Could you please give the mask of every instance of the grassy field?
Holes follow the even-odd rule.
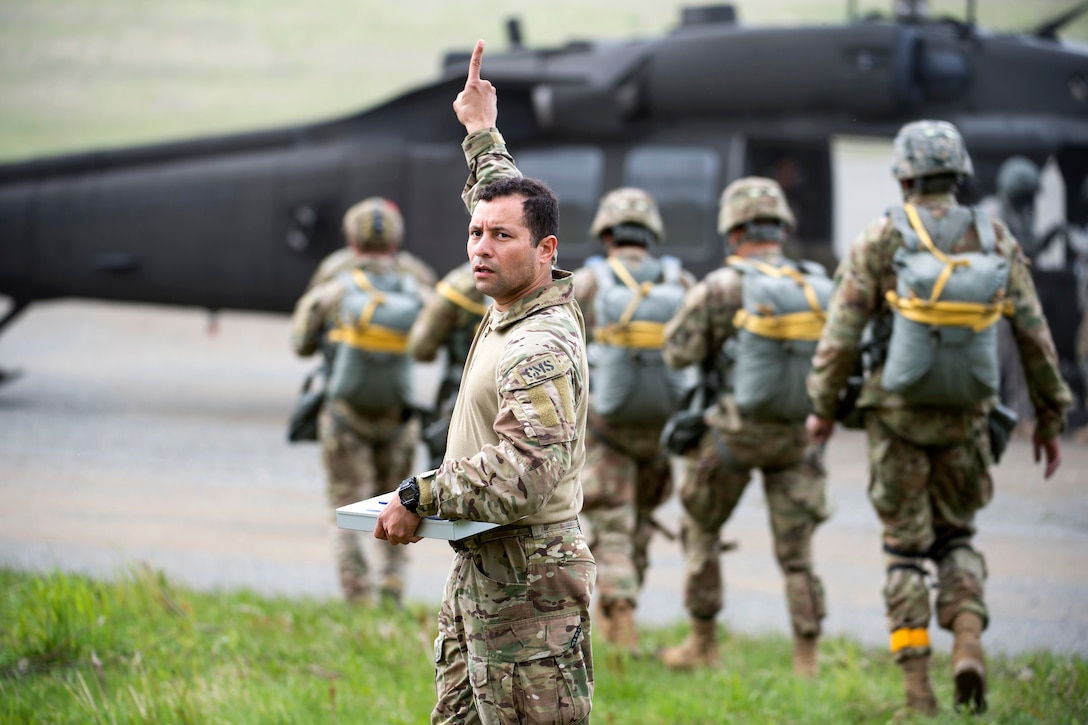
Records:
[[[244,592],[197,593],[173,585],[158,573],[135,567],[109,584],[58,572],[38,576],[0,568],[0,723],[317,723],[364,722],[372,725],[426,722],[434,698],[431,642],[435,632],[435,609],[413,606],[406,611],[350,608],[337,601],[275,599]],[[593,722],[609,724],[798,723],[885,723],[894,718],[902,698],[900,674],[885,651],[868,651],[840,638],[824,642],[821,653],[821,678],[815,682],[795,680],[789,666],[790,642],[784,638],[754,638],[722,633],[723,668],[686,674],[667,671],[651,656],[631,659],[594,638],[596,677]],[[990,723],[1082,723],[1088,720],[1088,662],[1036,652],[1012,658],[990,658]],[[906,719],[942,723],[973,721],[953,711],[948,657],[935,657],[935,685],[942,708],[938,719]],[[646,652],[679,640],[685,633],[679,627],[643,633]]]
[[[469,49],[477,37],[489,39],[493,48],[505,47],[505,21],[514,16],[521,18],[526,43],[537,47],[558,45],[572,39],[635,37],[662,34],[677,25],[683,5],[698,4],[692,0],[556,0],[533,4],[503,0],[412,0],[398,5],[370,0],[173,0],[0,0],[0,160],[13,160],[74,151],[176,139],[329,118],[359,110],[434,78],[445,51]],[[754,24],[838,23],[846,18],[848,0],[765,0],[737,3],[741,22]],[[1073,0],[991,0],[977,4],[980,23],[997,31],[1029,28],[1073,5]],[[963,17],[966,0],[930,2],[934,14]],[[854,0],[860,12],[888,12],[893,1]],[[1088,38],[1088,19],[1082,18],[1067,28],[1068,38]]]

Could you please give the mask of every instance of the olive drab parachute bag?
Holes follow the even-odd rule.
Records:
[[[594,274],[598,287],[594,303],[595,318],[592,385],[595,411],[608,421],[622,424],[661,425],[677,410],[687,386],[685,372],[668,368],[660,352],[664,342],[664,328],[684,300],[685,290],[681,283],[680,261],[671,257],[647,258],[634,273],[615,258],[586,260]]]
[[[327,393],[328,397],[342,400],[354,408],[363,411],[389,410],[406,406],[412,402],[411,363],[407,353],[407,335],[423,304],[412,277],[390,274],[369,276],[358,268],[341,275],[348,289],[341,303],[336,327],[329,332],[329,340],[336,344]]]
[[[794,263],[785,259],[780,265],[738,256],[730,256],[725,263],[744,274],[742,307],[734,317],[733,323],[737,330],[736,340],[730,351],[733,362],[731,383],[736,405],[742,413],[755,418],[790,421],[802,420],[812,411],[806,388],[806,379],[820,334],[826,321],[826,312],[833,285],[822,266],[811,262]]]
[[[890,218],[905,242],[892,259],[897,277],[897,287],[885,295],[894,313],[892,327],[882,378],[883,389],[900,395],[910,404],[969,409],[996,393],[999,382],[996,325],[1002,314],[1011,314],[1012,306],[1006,295],[1010,262],[995,251],[994,229],[988,215],[980,209],[957,208],[939,223],[931,219],[930,226],[938,230],[936,244],[913,205],[889,209]],[[941,251],[960,239],[971,228],[972,215],[982,251],[950,254]]]

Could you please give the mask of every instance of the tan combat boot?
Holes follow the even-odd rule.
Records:
[[[692,617],[692,631],[687,639],[678,646],[666,649],[661,655],[662,662],[670,669],[687,670],[702,667],[711,667],[716,666],[720,663],[716,639],[716,619],[705,620]]]
[[[818,649],[818,636],[794,636],[793,667],[795,675],[805,678],[814,679],[818,676],[818,663],[817,659]]]
[[[964,706],[972,713],[983,713],[987,710],[985,666],[981,638],[984,623],[979,615],[969,612],[963,612],[957,616],[953,622],[954,641],[952,658],[955,687],[955,703],[957,710]]]
[[[930,657],[926,655],[905,660],[901,664],[904,674],[906,705],[908,709],[930,716],[936,715],[938,707],[936,699],[930,683],[929,674],[929,667]]]
[[[633,653],[637,652],[639,648],[639,636],[634,616],[635,608],[628,600],[622,600],[614,603],[607,608],[608,618],[610,622],[611,636],[609,640],[618,646]]]

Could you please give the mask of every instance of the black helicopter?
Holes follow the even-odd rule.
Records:
[[[1088,167],[1088,49],[1060,41],[1058,31],[1088,9],[1088,1],[1024,34],[994,34],[975,25],[973,0],[968,0],[966,19],[927,16],[920,1],[894,17],[865,16],[837,26],[746,27],[731,4],[685,8],[679,27],[660,37],[625,41],[577,42],[546,50],[524,47],[517,21],[508,22],[509,51],[488,52],[484,72],[502,94],[502,130],[524,173],[547,180],[562,198],[562,265],[572,267],[599,249],[586,235],[597,201],[607,189],[627,184],[647,189],[658,199],[668,232],[665,248],[701,275],[721,262],[723,250],[715,231],[717,195],[730,180],[750,173],[779,178],[798,213],[796,253],[833,264],[833,167],[829,140],[839,134],[890,139],[904,122],[919,118],[947,118],[961,129],[977,168],[968,201],[993,191],[996,168],[1009,154],[1023,154],[1040,164],[1053,157],[1061,170],[1071,222],[1086,223],[1072,214]],[[385,195],[400,205],[408,221],[405,246],[442,272],[462,261],[465,214],[458,193],[466,173],[459,145],[463,133],[449,105],[462,84],[468,53],[447,54],[440,78],[378,107],[330,122],[0,165],[0,293],[12,299],[0,330],[36,299],[74,297],[248,310],[289,311],[321,258],[342,245],[338,224],[347,206],[369,195]]]

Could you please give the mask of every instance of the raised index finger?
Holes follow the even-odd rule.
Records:
[[[484,41],[480,38],[475,46],[470,59],[467,82],[480,81],[480,74],[482,63],[482,58],[484,46]]]

